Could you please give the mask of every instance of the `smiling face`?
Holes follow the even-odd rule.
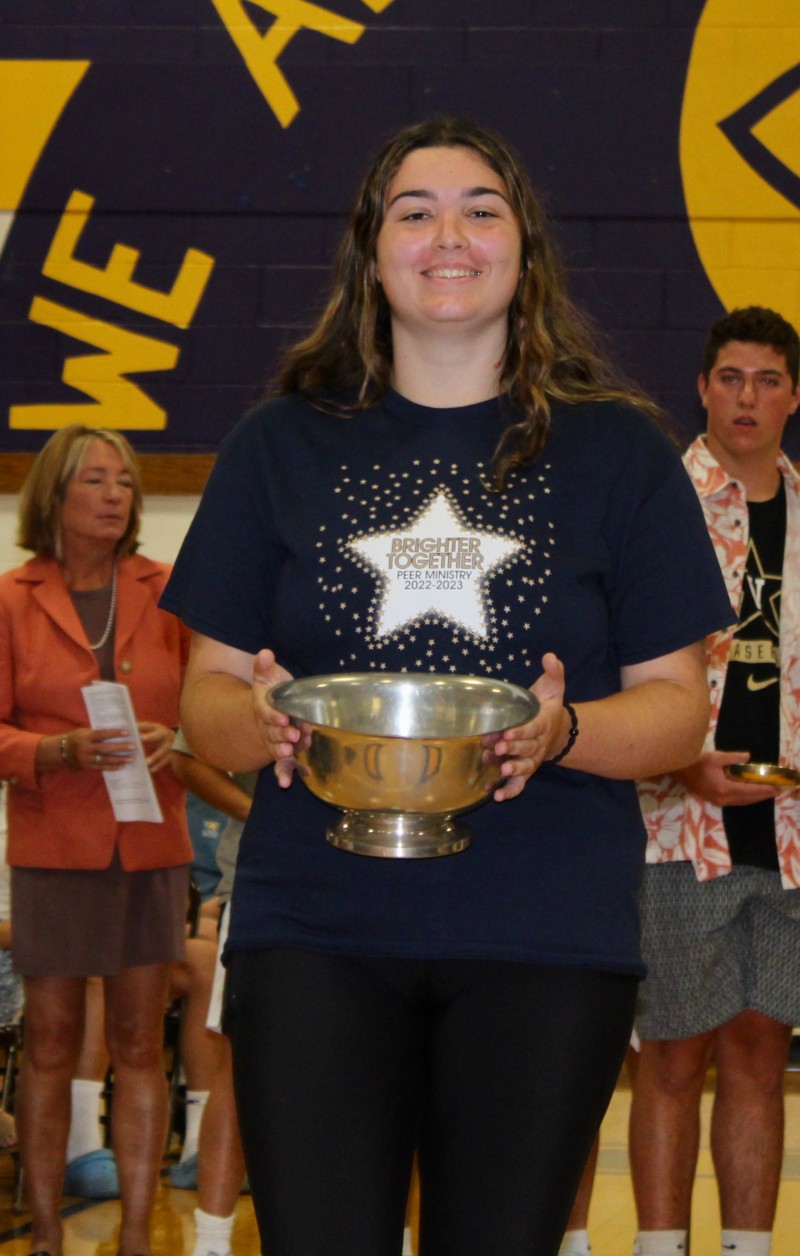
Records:
[[[709,450],[723,466],[735,473],[754,460],[775,463],[788,417],[796,411],[800,402],[800,387],[793,387],[784,356],[768,344],[730,341],[721,347],[708,377],[701,375],[698,381],[700,396],[707,413],[707,437]]]
[[[521,236],[502,178],[473,150],[463,147],[432,147],[413,150],[402,162],[388,187],[384,219],[378,237],[376,254],[377,274],[391,311],[393,334],[445,331],[487,332],[497,339],[500,352],[506,347],[508,310],[517,288],[521,266]]]
[[[61,544],[65,553],[76,545],[89,545],[114,551],[127,530],[134,498],[133,476],[118,450],[103,439],[93,439],[88,444],[83,462],[67,484],[60,512]]]

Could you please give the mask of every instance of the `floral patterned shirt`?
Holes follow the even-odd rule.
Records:
[[[691,860],[700,882],[730,872],[732,864],[720,808],[690,793],[679,781],[669,775],[639,782],[639,796],[648,833],[647,863]],[[783,453],[777,463],[786,485],[787,527],[784,554],[780,632],[781,687],[780,710],[780,764],[800,765],[800,477]],[[744,487],[713,458],[702,435],[688,449],[683,460],[697,491],[734,610],[737,614],[741,603],[749,536],[748,510]],[[783,791],[775,800],[776,844],[783,888],[800,888],[800,791]],[[708,675],[711,697],[711,716],[705,744],[706,751],[715,749],[715,733],[724,688],[727,665],[735,624],[706,638]]]

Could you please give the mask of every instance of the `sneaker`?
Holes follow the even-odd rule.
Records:
[[[190,1156],[184,1161],[180,1161],[170,1166],[168,1170],[168,1175],[171,1186],[177,1189],[196,1191],[198,1186],[198,1156],[195,1154]]]
[[[118,1173],[113,1151],[104,1148],[90,1151],[67,1163],[62,1191],[66,1195],[99,1200],[120,1198]]]

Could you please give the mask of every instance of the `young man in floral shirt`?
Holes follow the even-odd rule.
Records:
[[[784,429],[800,403],[798,332],[774,311],[753,307],[732,312],[713,325],[698,386],[707,415],[707,430],[687,451],[684,462],[699,494],[738,622],[707,640],[712,713],[704,753],[691,768],[641,784],[640,794],[648,832],[647,868],[642,900],[644,955],[650,972],[642,987],[636,1025],[642,1042],[631,1117],[630,1149],[639,1226],[636,1251],[645,1256],[686,1251],[699,1136],[699,1105],[707,1068],[713,1059],[718,1072],[711,1139],[722,1213],[722,1251],[747,1256],[768,1256],[777,1198],[783,1149],[783,1078],[793,1025],[800,1023],[800,791],[729,778],[732,765],[765,762],[800,768],[800,478],[780,448]]]

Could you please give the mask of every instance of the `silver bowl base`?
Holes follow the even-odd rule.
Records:
[[[471,837],[468,828],[457,824],[446,814],[397,813],[359,810],[345,812],[341,820],[327,830],[327,839],[333,846],[349,852],[368,856],[390,858],[429,858],[458,853],[470,845]]]

